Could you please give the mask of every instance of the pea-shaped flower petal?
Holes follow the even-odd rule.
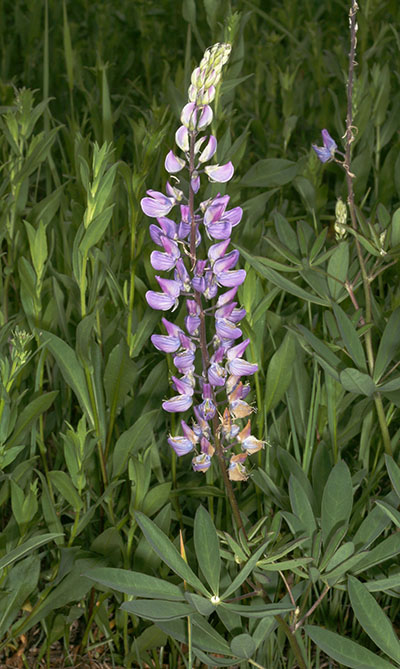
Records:
[[[208,177],[211,182],[225,183],[231,179],[234,173],[234,168],[232,162],[229,162],[222,166],[218,165],[207,166],[204,170]]]

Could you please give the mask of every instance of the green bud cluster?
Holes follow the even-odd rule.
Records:
[[[335,214],[336,218],[334,226],[337,241],[343,239],[347,236],[347,232],[344,226],[346,225],[347,219],[347,207],[340,197],[338,199],[335,208]]]

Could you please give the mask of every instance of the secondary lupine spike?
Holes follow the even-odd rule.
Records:
[[[240,223],[244,211],[238,206],[228,210],[230,195],[220,195],[194,203],[204,178],[213,183],[226,183],[233,177],[234,167],[230,161],[223,165],[210,162],[217,153],[217,138],[206,131],[213,118],[211,104],[231,50],[230,44],[217,44],[206,50],[200,65],[192,73],[187,102],[180,113],[181,125],[175,133],[176,148],[167,153],[164,165],[172,180],[166,184],[166,194],[150,189],[141,202],[143,212],[158,222],[150,225],[150,237],[159,248],[151,253],[150,262],[157,272],[173,272],[173,278],[155,275],[162,292],[148,291],[145,299],[154,310],[175,311],[183,299],[187,302],[183,329],[163,317],[162,321],[167,334],[153,334],[151,340],[156,349],[173,355],[173,363],[181,377],[172,375],[171,382],[175,395],[162,403],[163,409],[171,413],[185,412],[192,408],[194,416],[191,426],[181,420],[183,435],[168,436],[168,443],[179,457],[191,452],[193,471],[207,472],[216,449],[224,456],[236,446],[241,452],[231,454],[226,466],[229,478],[235,481],[244,481],[249,477],[244,464],[247,456],[261,449],[264,443],[251,435],[250,419],[244,427],[243,420],[254,411],[246,401],[250,386],[242,384],[242,377],[257,373],[258,366],[242,358],[250,340],[242,340],[240,322],[247,313],[235,300],[238,288],[245,280],[246,270],[236,268],[240,252],[230,249],[232,229]],[[185,174],[182,189],[179,180],[181,172]],[[204,250],[203,257],[198,257],[198,249]],[[222,402],[226,407],[218,411]],[[221,397],[225,392],[225,402]]]

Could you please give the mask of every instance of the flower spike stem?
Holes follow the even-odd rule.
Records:
[[[357,230],[357,222],[353,183],[354,176],[350,170],[351,162],[351,145],[354,140],[353,111],[352,98],[353,94],[354,70],[356,63],[357,32],[358,28],[356,16],[358,9],[357,0],[351,0],[351,5],[349,13],[350,37],[349,68],[348,73],[347,94],[346,141],[345,159],[343,166],[345,170],[348,196],[347,198],[353,230]],[[362,276],[365,302],[365,320],[368,325],[372,320],[371,280],[368,275],[361,247],[359,240],[355,236],[355,243]],[[374,395],[374,401],[386,454],[392,455],[391,441],[381,396],[378,391]],[[372,333],[370,327],[365,334],[365,346],[370,374],[373,375],[375,362],[372,341]]]

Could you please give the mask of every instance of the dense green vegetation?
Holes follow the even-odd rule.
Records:
[[[74,666],[76,655],[125,667],[231,666],[272,668],[400,667],[399,619],[400,573],[400,419],[400,287],[398,278],[400,251],[400,11],[397,0],[360,1],[353,92],[352,159],[347,171],[336,161],[321,164],[311,147],[325,127],[345,153],[350,0],[220,0],[13,0],[0,0],[0,665],[19,657],[24,666],[57,666],[51,654],[56,644],[66,666]],[[235,174],[229,184],[203,186],[206,198],[226,191],[245,215],[231,235],[248,275],[238,297],[248,314],[240,326],[251,342],[246,356],[260,367],[252,381],[253,434],[267,445],[248,461],[249,480],[232,483],[247,536],[237,530],[227,492],[216,464],[203,475],[192,471],[189,457],[176,458],[166,439],[179,431],[179,415],[164,413],[160,403],[171,394],[172,359],[153,348],[150,335],[163,332],[160,313],[149,309],[144,293],[157,287],[149,257],[154,247],[140,203],[148,188],[164,192],[167,177],[163,162],[173,143],[191,74],[208,46],[221,41],[232,43],[232,52],[215,99],[212,132],[218,139],[217,163],[234,162]],[[347,202],[354,187],[354,204],[341,219],[336,203]],[[171,317],[183,324],[183,305]]]

